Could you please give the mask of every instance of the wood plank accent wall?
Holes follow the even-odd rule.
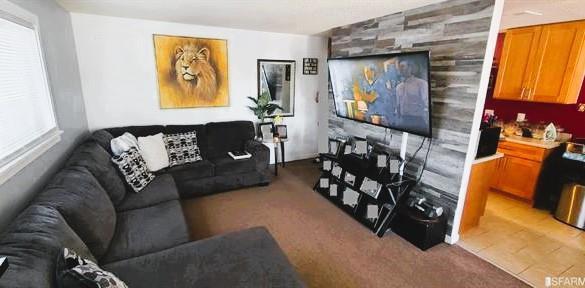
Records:
[[[431,50],[431,73],[433,125],[433,142],[424,174],[420,185],[415,191],[424,194],[446,208],[450,215],[448,234],[451,235],[451,226],[458,197],[476,102],[482,68],[494,5],[494,0],[452,0],[377,18],[333,29],[331,39],[331,58],[408,51]],[[400,147],[401,132],[361,123],[336,117],[331,89],[329,95],[329,136],[334,137],[345,137],[349,136],[372,137],[386,142],[390,147]],[[423,138],[415,135],[409,135],[408,155],[412,155],[419,146]],[[426,143],[414,162],[420,163],[425,159]]]

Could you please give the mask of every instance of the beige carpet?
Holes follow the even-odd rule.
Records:
[[[279,169],[279,174],[269,186],[248,188],[186,201],[183,206],[190,224],[194,240],[254,226],[265,226],[275,238],[304,281],[311,287],[523,287],[527,285],[512,276],[459,247],[443,244],[422,252],[395,234],[379,238],[318,194],[312,191],[312,187],[318,176],[317,166],[309,161],[298,161],[287,164],[287,168]]]

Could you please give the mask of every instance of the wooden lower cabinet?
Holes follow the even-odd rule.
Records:
[[[506,141],[500,141],[497,151],[506,155],[502,158],[498,159],[495,176],[492,178],[491,187],[495,189],[515,196],[530,201],[532,201],[540,174],[543,162],[548,156],[551,150],[543,148]]]
[[[521,158],[507,155],[503,158],[499,159],[496,172],[496,176],[492,184],[492,188],[505,192],[524,199],[532,201],[534,193],[541,169],[541,162]]]
[[[488,194],[490,187],[490,182],[485,179],[491,179],[497,170],[495,169],[499,162],[500,158],[476,164],[473,165],[468,186],[459,232],[462,234],[472,228],[479,224],[480,217],[484,215]]]

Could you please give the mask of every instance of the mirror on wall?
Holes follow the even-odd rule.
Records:
[[[276,60],[258,59],[258,96],[259,96],[266,92],[270,96],[271,102],[280,105],[283,109],[282,111],[278,110],[267,117],[273,117],[277,115],[286,116],[294,116],[294,94],[295,80],[296,62],[293,60]]]

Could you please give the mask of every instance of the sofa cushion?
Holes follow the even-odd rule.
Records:
[[[89,288],[102,287],[107,288],[128,288],[124,282],[122,281],[112,273],[102,269],[93,261],[80,256],[73,250],[64,247],[63,250],[58,256],[56,266],[56,278],[59,288]]]
[[[167,287],[171,288],[198,287],[304,287],[303,283],[287,258],[276,242],[265,228],[253,228],[221,235],[189,243],[162,251],[130,259],[104,265],[105,269],[114,273],[124,280],[129,287]]]
[[[110,142],[111,154],[114,155],[119,155],[126,151],[128,151],[132,148],[138,148],[138,141],[136,137],[130,133],[126,132],[119,137],[113,138]]]
[[[164,131],[165,134],[170,134],[185,133],[195,131],[197,135],[197,144],[200,150],[202,158],[204,159],[208,158],[207,149],[207,133],[205,127],[202,123],[201,125],[169,125],[165,126]]]
[[[106,151],[111,154],[112,152],[110,147],[110,143],[113,138],[114,138],[108,131],[104,130],[98,130],[94,132],[93,132],[89,139],[94,141],[100,145]]]
[[[190,132],[171,134],[165,134],[163,138],[166,150],[168,155],[169,165],[171,167],[199,161],[202,160],[201,153],[197,141],[197,134],[194,130]]]
[[[159,132],[158,134],[147,136],[142,137],[138,137],[138,144],[140,153],[145,161],[147,165],[149,170],[153,172],[160,170],[164,168],[169,167],[169,159],[163,138],[164,134]]]
[[[142,255],[166,249],[189,241],[189,236],[188,229],[179,200],[173,200],[145,208],[126,211],[118,213],[116,230],[110,246],[105,256],[100,259],[100,263],[108,263]]]
[[[50,288],[55,287],[55,260],[63,246],[71,247],[85,258],[95,261],[88,248],[74,231],[70,227],[57,210],[51,207],[33,204],[25,209],[5,230],[0,241],[0,255],[9,257],[9,268],[0,279],[0,287],[46,287]]]
[[[85,243],[93,254],[99,259],[106,251],[114,234],[116,223],[116,216],[113,204],[107,194],[99,183],[95,178],[87,169],[82,167],[72,166],[60,171],[48,185],[46,189],[39,194],[35,201],[40,204],[56,208],[67,222]]]
[[[232,121],[228,122],[214,122],[206,124],[208,153],[210,158],[214,158],[226,155],[228,151],[243,150],[246,142],[254,138],[254,127],[252,122],[248,121]]]
[[[217,176],[234,174],[250,172],[255,171],[256,167],[256,164],[253,157],[246,159],[235,160],[229,156],[223,156],[225,157],[220,157],[212,159],[211,160],[215,167],[215,175]]]
[[[145,126],[134,126],[118,127],[105,129],[114,137],[122,136],[126,131],[137,137],[141,137],[151,135],[157,134],[163,132],[165,126],[159,125],[149,125]]]
[[[154,180],[139,193],[127,193],[126,197],[121,204],[116,206],[116,211],[124,211],[148,207],[171,200],[179,200],[179,194],[176,185],[171,175],[167,174],[162,174],[157,176]]]
[[[256,171],[244,173],[236,173],[232,174],[181,181],[182,182],[176,181],[179,192],[182,198],[188,198],[199,197],[235,189],[257,185],[261,183],[269,183],[272,177],[272,171],[266,170],[262,172]]]
[[[172,175],[176,182],[183,182],[189,180],[210,177],[214,176],[214,165],[208,160],[201,160],[201,161],[190,163],[183,165],[172,167],[165,170],[164,173],[168,173]]]
[[[150,172],[144,160],[136,148],[132,148],[129,150],[111,158],[112,162],[117,165],[120,172],[124,177],[124,179],[130,188],[135,192],[139,192],[145,188],[156,176]]]
[[[262,171],[269,168],[268,167],[270,159],[270,149],[260,141],[252,140],[248,140],[245,145],[245,150],[253,155],[254,160],[256,164],[256,171]]]
[[[105,150],[95,141],[87,141],[75,149],[72,155],[67,162],[65,166],[79,166],[87,168],[98,181],[110,197],[111,201],[116,205],[120,203],[124,198],[126,194],[126,189],[124,181],[120,176],[115,165],[111,162],[109,153]]]

